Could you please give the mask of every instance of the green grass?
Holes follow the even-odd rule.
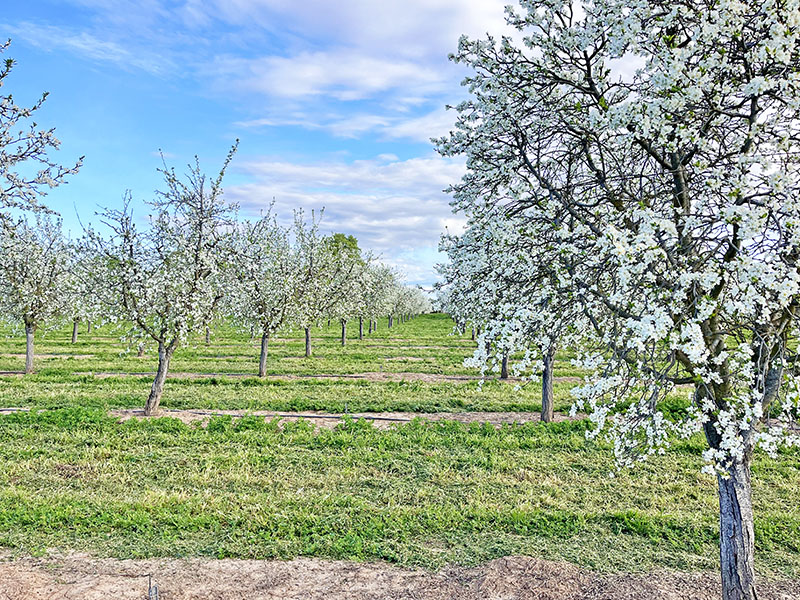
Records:
[[[365,560],[378,559],[433,568],[449,563],[474,564],[500,556],[519,553],[572,562],[601,571],[717,568],[717,498],[713,478],[700,474],[702,439],[693,439],[632,470],[615,473],[609,447],[585,440],[586,421],[495,427],[420,420],[379,431],[364,421],[346,421],[334,430],[318,430],[303,420],[282,426],[253,417],[236,420],[216,416],[205,427],[167,418],[119,423],[106,412],[110,407],[140,407],[149,385],[149,378],[94,379],[76,372],[137,371],[107,331],[74,349],[54,332],[42,339],[41,352],[96,353],[97,359],[54,358],[41,361],[39,373],[31,378],[6,378],[1,382],[5,406],[27,406],[36,410],[0,416],[0,545],[19,553],[78,550],[114,557],[183,556],[270,558],[304,555]],[[419,411],[538,410],[538,388],[534,383],[520,391],[502,383],[413,383],[336,380],[263,381],[219,378],[212,380],[169,380],[163,403],[165,407],[340,411],[346,399],[350,411],[391,410]],[[763,576],[800,577],[800,454],[783,452],[776,462],[758,454],[753,471],[758,569]],[[407,346],[450,346],[429,372],[470,373],[458,362],[471,351],[469,339],[448,336],[452,325],[443,317],[424,317],[380,333],[381,349],[364,348],[375,340],[353,341],[337,357],[336,328],[321,332],[316,357],[302,366],[280,365],[283,374],[294,368],[326,373],[371,372],[380,356],[422,356],[429,350]],[[243,372],[253,361],[248,340],[224,330],[211,346],[186,349],[174,369],[203,371],[201,356],[218,356],[223,346],[240,360],[209,359],[208,372]],[[568,384],[557,385],[559,410],[568,407]],[[20,342],[9,337],[0,352],[13,353]],[[558,375],[575,372],[562,355]],[[400,370],[424,370],[422,361],[411,361]],[[293,351],[293,342],[276,348],[274,357]],[[11,369],[19,360],[3,358]]]

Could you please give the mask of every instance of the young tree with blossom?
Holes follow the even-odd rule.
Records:
[[[521,219],[533,265],[550,265],[549,315],[575,305],[584,314],[580,363],[591,372],[590,383],[577,389],[576,407],[589,410],[597,432],[608,431],[623,465],[663,450],[673,437],[705,433],[707,469],[716,474],[719,489],[721,574],[724,600],[755,600],[754,539],[750,465],[757,446],[773,456],[780,445],[800,445],[796,424],[800,415],[799,356],[795,350],[800,302],[800,4],[796,1],[768,3],[592,0],[579,4],[549,0],[525,3],[507,17],[526,40],[520,48],[509,39],[474,41],[462,38],[455,59],[475,69],[467,82],[473,97],[459,106],[458,128],[438,145],[443,155],[467,154],[468,173],[454,189],[456,207],[479,219],[498,208]],[[658,405],[678,384],[694,384],[691,409],[676,423],[665,418]]]
[[[272,214],[267,214],[255,222],[245,222],[240,225],[234,237],[231,282],[226,298],[227,310],[234,320],[252,333],[260,335],[259,377],[265,377],[269,342],[271,337],[291,320],[295,313],[297,302],[297,255],[291,244],[288,231],[279,225]]]
[[[107,310],[119,321],[133,324],[132,337],[150,337],[158,346],[158,368],[144,411],[147,416],[157,413],[170,363],[175,351],[193,333],[210,322],[218,305],[218,291],[230,253],[230,237],[235,221],[235,208],[224,199],[222,185],[224,175],[236,149],[235,145],[229,153],[217,177],[212,180],[202,173],[197,159],[183,180],[171,169],[162,169],[166,187],[148,204],[152,210],[149,223],[145,228],[139,229],[128,196],[121,210],[106,209],[100,216],[112,233],[107,239],[90,230],[87,235],[87,245],[104,269],[96,271],[95,288],[103,291],[103,302]]]
[[[8,219],[0,220],[0,315],[12,323],[25,325],[26,345],[25,374],[31,374],[34,368],[35,333],[46,323],[59,317],[66,305],[68,294],[68,284],[72,262],[69,246],[62,233],[60,220],[52,218],[45,214],[38,214],[32,224],[23,219],[15,223]]]
[[[465,362],[484,371],[500,371],[501,378],[507,378],[512,354],[521,353],[522,357],[512,363],[515,373],[524,374],[541,367],[541,421],[552,422],[554,415],[553,383],[555,352],[559,343],[570,343],[571,337],[580,329],[575,324],[583,317],[575,307],[558,306],[558,312],[550,313],[552,286],[549,277],[549,266],[530,264],[535,255],[528,248],[532,241],[520,233],[525,223],[501,212],[493,212],[490,218],[472,222],[461,236],[443,236],[441,247],[451,261],[438,267],[444,280],[438,285],[440,292],[445,291],[443,308],[463,327],[468,322],[480,324],[475,355]]]
[[[305,356],[309,358],[312,354],[310,330],[325,317],[330,315],[336,305],[346,300],[345,294],[351,287],[352,282],[363,260],[355,238],[341,234],[322,236],[319,230],[319,220],[312,215],[311,221],[307,223],[300,210],[295,214],[294,237],[298,259],[295,265],[297,270],[298,284],[296,323],[303,328],[305,335]]]
[[[87,255],[84,248],[79,244],[71,246],[71,267],[66,286],[66,293],[64,315],[72,324],[71,344],[78,343],[79,328],[81,323],[91,324],[104,318],[103,309],[94,286],[96,282],[92,274],[98,269],[102,270],[102,265],[97,264],[91,255]]]
[[[366,318],[368,322],[368,332],[372,333],[375,327],[375,323],[379,317],[387,313],[390,309],[389,304],[392,292],[396,283],[397,275],[391,268],[383,264],[377,263],[369,265],[360,279],[360,299],[357,311],[359,319],[359,339],[363,339],[363,322]]]

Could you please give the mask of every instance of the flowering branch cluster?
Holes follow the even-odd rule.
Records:
[[[733,0],[707,4],[602,0],[576,5],[559,0],[523,3],[521,12],[510,10],[507,18],[525,36],[523,49],[509,39],[461,40],[455,60],[471,66],[476,73],[465,81],[473,97],[460,105],[457,130],[437,142],[442,155],[466,154],[469,173],[453,188],[455,209],[467,213],[471,226],[462,236],[443,240],[452,264],[445,268],[449,306],[458,320],[483,323],[487,335],[514,349],[535,345],[543,337],[568,333],[581,351],[579,363],[592,373],[576,392],[576,408],[590,411],[599,431],[609,430],[623,464],[663,450],[673,432],[686,436],[703,429],[709,442],[708,465],[724,474],[734,462],[747,461],[757,443],[772,453],[781,444],[800,444],[795,424],[800,416],[795,376],[799,359],[792,342],[798,329],[800,226],[800,7],[795,0],[753,6]],[[665,418],[658,407],[675,386],[695,383],[692,410],[677,424]],[[487,362],[480,343],[476,363]]]

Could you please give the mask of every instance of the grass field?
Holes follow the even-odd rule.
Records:
[[[424,373],[442,375],[477,375],[461,365],[474,344],[467,337],[452,336],[452,322],[433,314],[387,329],[384,320],[377,333],[357,341],[354,326],[346,348],[339,346],[337,325],[315,331],[315,357],[303,359],[301,333],[291,331],[271,345],[268,380],[245,376],[257,368],[257,343],[223,327],[206,347],[201,341],[176,353],[162,408],[350,412],[403,411],[420,413],[421,419],[380,430],[366,421],[346,419],[334,429],[317,429],[311,421],[283,423],[257,418],[212,417],[208,422],[189,424],[167,417],[119,422],[108,409],[142,407],[151,381],[147,376],[110,376],[155,369],[152,348],[143,359],[126,352],[112,331],[99,330],[70,345],[68,330],[49,332],[38,340],[37,375],[2,377],[2,406],[34,409],[0,415],[0,545],[20,554],[78,550],[111,557],[186,556],[267,558],[303,555],[338,558],[379,559],[434,568],[449,563],[469,565],[514,553],[567,561],[601,571],[714,570],[717,562],[717,499],[714,479],[700,474],[702,438],[676,444],[667,454],[633,470],[615,474],[608,447],[585,439],[585,420],[494,427],[490,425],[424,421],[424,412],[538,411],[540,389],[534,382],[516,391],[514,384],[489,381],[481,389],[476,380],[374,381],[363,379],[277,376],[348,375],[367,373]],[[762,576],[800,577],[800,453],[793,451],[772,462],[758,455],[753,470],[758,566]],[[22,338],[6,337],[0,345],[0,371],[19,371],[24,363]],[[568,410],[569,382],[556,384],[557,410]],[[579,376],[564,355],[559,357],[556,377]]]

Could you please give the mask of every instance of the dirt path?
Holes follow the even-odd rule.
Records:
[[[424,413],[402,412],[382,412],[378,413],[349,413],[348,416],[357,419],[363,418],[371,421],[377,429],[387,429],[396,424],[410,421],[416,417],[431,421],[449,420],[464,423],[489,423],[497,427],[505,424],[535,422],[540,421],[540,414],[536,412],[456,412]],[[340,422],[344,415],[317,411],[305,411],[301,413],[293,413],[270,411],[194,410],[162,409],[160,416],[177,418],[186,423],[209,420],[212,416],[231,416],[235,418],[246,416],[256,416],[271,420],[276,417],[281,422],[293,422],[302,419],[310,421],[320,428],[333,428]],[[141,409],[116,409],[109,412],[123,421],[133,418],[146,419]],[[558,413],[553,416],[556,422],[570,420],[568,416]],[[577,418],[584,418],[581,414]]]
[[[450,375],[415,372],[366,372],[346,374],[319,374],[297,375],[293,374],[277,375],[270,375],[265,379],[270,380],[289,381],[311,379],[350,379],[380,382],[391,381],[417,381],[429,383],[479,381],[483,377],[476,375]],[[190,372],[171,372],[167,375],[167,379],[199,379],[218,378],[222,377],[235,379],[257,377],[252,373],[230,373],[214,372],[210,373]],[[156,372],[77,372],[73,375],[84,376],[93,376],[98,379],[103,379],[117,377],[155,377]],[[579,383],[583,380],[579,377],[554,377],[554,383]],[[503,380],[493,377],[487,377],[482,379],[516,384],[526,382],[518,378],[510,378]]]
[[[371,421],[377,429],[387,429],[396,424],[409,422],[417,417],[430,421],[454,421],[462,423],[487,423],[499,427],[506,424],[536,422],[540,421],[540,412],[476,412],[441,412],[437,413],[391,412],[347,413],[348,417],[355,419],[365,419]],[[236,419],[249,416],[262,417],[267,420],[278,419],[280,423],[297,421],[303,419],[313,423],[319,428],[333,429],[346,416],[341,413],[329,413],[320,411],[286,412],[256,410],[252,411],[192,409],[161,409],[156,417],[174,417],[185,423],[206,422],[214,416],[230,416]],[[132,419],[155,418],[145,416],[142,409],[111,409],[108,413],[123,422]],[[585,414],[579,414],[574,417],[555,412],[553,421],[558,422],[585,418]],[[27,407],[0,407],[0,415],[32,410]]]
[[[80,554],[62,557],[19,559],[0,563],[0,597],[4,600],[146,600],[148,593],[148,573],[159,590],[161,600],[392,600],[718,600],[720,594],[717,574],[654,573],[637,575],[601,575],[567,564],[522,557],[507,557],[473,568],[450,567],[436,573],[398,567],[383,563],[360,563],[302,558],[289,561],[170,559],[133,560],[93,559]],[[763,600],[797,600],[798,582],[761,582],[759,597]]]

